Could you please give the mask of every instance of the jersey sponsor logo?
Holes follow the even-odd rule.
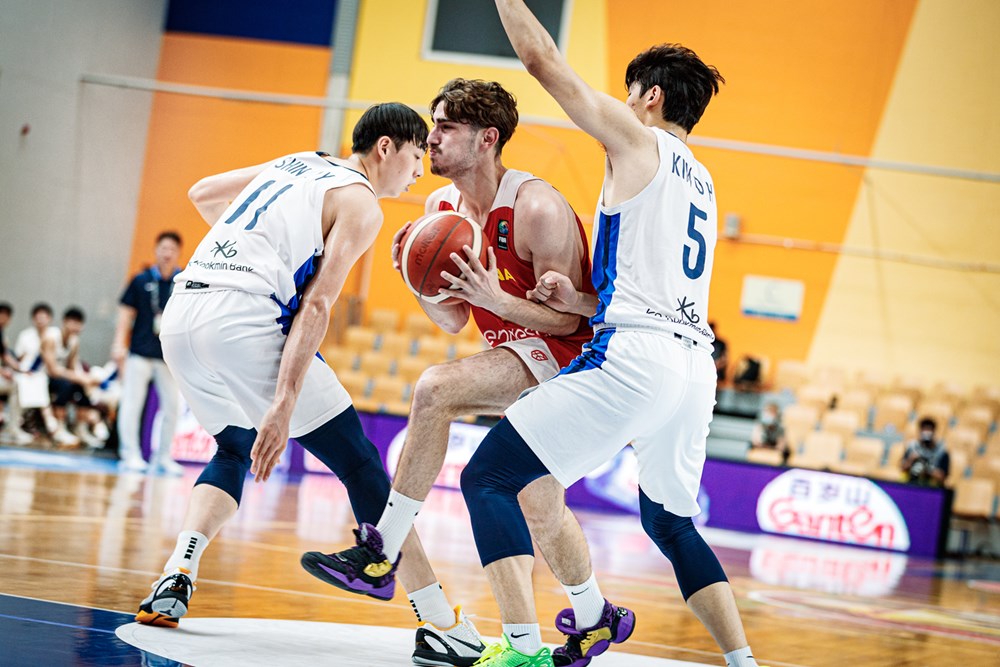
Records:
[[[221,254],[224,258],[228,259],[234,257],[237,253],[235,241],[226,241],[223,243],[216,241],[214,250],[212,252],[214,258]]]
[[[517,328],[513,329],[485,330],[481,332],[492,348],[503,343],[530,338],[540,337],[542,335],[537,331],[525,328]]]
[[[714,340],[714,334],[708,329],[700,327],[694,322],[681,317],[678,317],[672,314],[665,314],[657,311],[651,308],[647,307],[645,314],[654,318],[661,319],[672,323],[689,327],[698,333],[710,340]]]
[[[204,261],[193,259],[188,264],[210,271],[218,271],[253,272],[254,268],[247,265],[217,261]]]
[[[543,351],[539,350],[532,350],[530,355],[534,360],[542,362],[549,360],[549,357]]]
[[[678,300],[678,307],[674,312],[680,312],[683,318],[694,324],[700,322],[700,317],[695,311],[694,313],[695,302],[692,301],[689,303],[686,296]]]

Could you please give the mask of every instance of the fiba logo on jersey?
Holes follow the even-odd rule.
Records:
[[[498,249],[503,250],[508,250],[509,246],[508,243],[508,237],[510,229],[508,220],[501,219],[498,223],[497,228],[498,233],[497,244]]]
[[[549,358],[543,351],[539,350],[531,350],[531,357],[535,360],[541,362],[547,361]]]

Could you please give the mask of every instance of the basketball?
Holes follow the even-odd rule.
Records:
[[[440,211],[423,216],[417,220],[400,240],[400,269],[404,281],[412,293],[422,300],[440,304],[458,303],[462,300],[438,292],[442,288],[450,288],[450,283],[440,275],[443,270],[455,275],[460,271],[450,256],[452,252],[467,260],[463,246],[469,246],[485,266],[487,262],[487,254],[481,227],[468,217],[453,211]]]

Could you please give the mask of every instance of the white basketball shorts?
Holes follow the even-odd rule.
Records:
[[[194,415],[210,434],[215,435],[230,425],[242,428],[258,428],[274,397],[281,358],[286,339],[276,319],[280,314],[279,306],[268,297],[239,291],[222,291],[174,293],[163,313],[160,336],[165,360]],[[330,367],[318,357],[314,357],[308,369],[290,421],[290,437],[307,434],[347,409],[351,403],[350,397]]]
[[[539,384],[553,377],[559,372],[560,368],[545,339],[537,337],[531,337],[504,342],[496,346],[511,350],[521,359]]]
[[[716,374],[710,351],[668,332],[609,328],[598,331],[593,341],[584,347],[584,353],[556,376],[523,395],[506,412],[507,418],[554,477],[566,488],[612,458],[631,440],[639,462],[639,483],[646,495],[678,516],[695,516],[699,511],[697,498],[705,457],[706,440],[715,402]]]

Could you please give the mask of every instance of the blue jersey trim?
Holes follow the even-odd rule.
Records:
[[[595,315],[590,320],[591,325],[605,322],[605,313],[611,302],[615,289],[615,281],[617,277],[617,258],[620,224],[620,213],[608,216],[602,212],[598,224],[598,232],[594,255],[594,263],[592,273],[592,282],[597,294],[599,301]]]
[[[283,335],[287,335],[296,314],[300,306],[302,295],[306,287],[316,272],[316,256],[311,256],[295,273],[293,278],[297,293],[285,304],[281,303],[273,293],[271,299],[280,307],[281,313],[275,321],[281,326]]]
[[[615,330],[614,328],[605,328],[597,332],[591,342],[585,344],[582,353],[559,372],[559,375],[568,375],[583,371],[601,368],[606,358],[606,354],[610,340]]]

